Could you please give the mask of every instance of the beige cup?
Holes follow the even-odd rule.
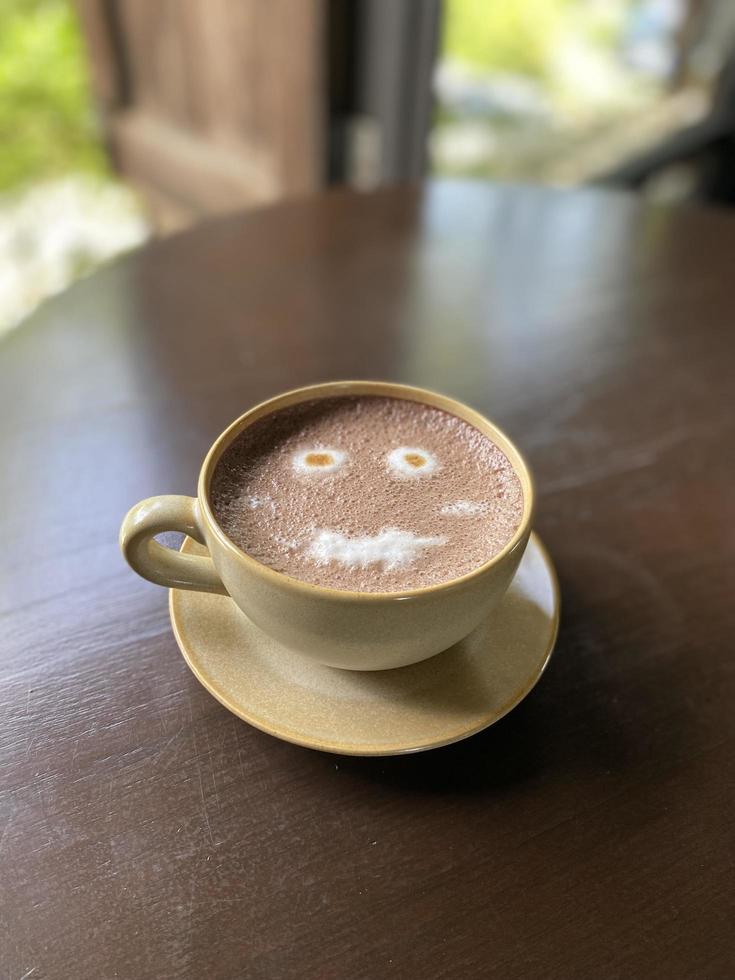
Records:
[[[170,495],[149,498],[133,506],[123,521],[119,541],[126,560],[140,576],[166,587],[227,594],[257,627],[285,646],[323,664],[354,670],[378,670],[408,665],[433,656],[464,638],[488,615],[507,590],[522,557],[530,534],[534,492],[528,469],[514,445],[483,416],[448,397],[414,387],[378,382],[337,382],[311,386],[288,392],[255,406],[230,425],[211,446],[200,471],[197,498]],[[488,435],[509,459],[521,482],[524,498],[523,519],[511,540],[494,558],[464,576],[436,585],[403,592],[367,593],[336,590],[303,582],[265,566],[237,547],[217,524],[210,505],[210,482],[219,457],[236,436],[262,416],[306,400],[340,395],[381,395],[429,404],[458,416]],[[207,547],[211,557],[185,555],[156,543],[154,536],[166,531],[181,531]]]

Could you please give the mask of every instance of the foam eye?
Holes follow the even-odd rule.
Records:
[[[428,475],[436,471],[439,467],[438,461],[434,455],[425,449],[403,446],[392,450],[387,457],[388,466],[395,474],[404,477],[414,478]]]
[[[300,451],[294,454],[292,460],[293,470],[302,473],[324,473],[337,471],[346,462],[346,454],[342,451],[330,448],[317,447]]]

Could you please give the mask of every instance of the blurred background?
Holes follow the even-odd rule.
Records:
[[[660,199],[735,204],[735,2],[729,0],[400,0],[89,0],[1,0],[0,25],[0,333],[12,329],[45,298],[108,259],[155,236],[169,234],[215,215],[263,204],[338,183],[365,189],[383,183],[416,179],[425,174],[566,185],[594,182],[630,188]]]

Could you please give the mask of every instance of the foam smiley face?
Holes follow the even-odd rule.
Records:
[[[521,486],[506,456],[483,434],[463,420],[432,407],[398,399],[366,396],[324,399],[284,409],[254,423],[226,450],[215,472],[212,489],[213,510],[224,530],[240,548],[277,570],[317,585],[359,591],[398,591],[424,587],[462,575],[486,561],[505,545],[520,522],[523,506]]]

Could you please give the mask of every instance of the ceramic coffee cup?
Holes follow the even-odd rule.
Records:
[[[448,397],[415,387],[379,382],[337,382],[310,386],[282,394],[252,408],[233,423],[218,437],[206,456],[199,475],[197,497],[168,495],[148,498],[135,505],[124,519],[120,533],[120,546],[127,561],[140,576],[165,587],[228,594],[244,614],[263,631],[283,645],[319,663],[352,670],[378,670],[408,665],[432,657],[467,636],[492,610],[505,593],[522,558],[530,533],[534,498],[532,482],[525,462],[511,441],[479,413]],[[336,590],[303,582],[263,565],[236,546],[217,523],[210,502],[211,479],[220,456],[239,434],[258,419],[282,408],[315,398],[349,395],[378,395],[425,403],[460,417],[484,433],[506,454],[520,481],[525,501],[520,525],[507,545],[492,559],[463,576],[435,585],[402,592],[379,593]],[[166,531],[181,531],[207,547],[210,557],[181,554],[156,542],[154,536]]]

